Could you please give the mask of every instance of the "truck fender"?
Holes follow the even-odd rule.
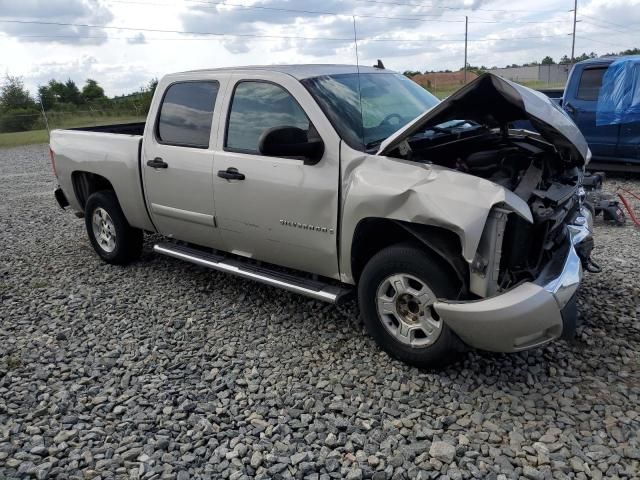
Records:
[[[494,206],[500,205],[519,215],[526,221],[532,222],[531,210],[525,201],[507,189],[490,181],[443,167],[374,155],[362,155],[351,160],[345,170],[343,178],[343,212],[341,234],[341,278],[345,283],[354,283],[357,277],[352,270],[351,264],[353,239],[360,221],[367,218],[381,218],[416,226],[409,230],[413,235],[424,226],[445,230],[457,236],[461,258],[468,264],[472,262],[477,250],[489,213]],[[431,242],[431,249],[435,248],[448,255],[441,244],[435,245]],[[428,245],[429,235],[420,235],[423,244]]]
[[[407,231],[425,247],[444,261],[459,281],[461,286],[459,293],[458,298],[462,298],[468,291],[469,268],[467,262],[462,258],[459,238],[455,233],[439,228],[427,225],[417,224],[399,221],[394,222]]]

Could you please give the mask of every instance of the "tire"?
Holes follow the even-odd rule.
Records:
[[[142,252],[143,232],[139,229],[131,227],[128,223],[121,209],[114,191],[100,191],[91,195],[87,201],[85,208],[85,223],[89,239],[96,253],[107,263],[121,265],[127,264],[139,258]]]
[[[430,306],[436,298],[455,298],[459,290],[455,277],[439,258],[411,243],[402,243],[387,248],[374,255],[365,266],[358,285],[358,297],[361,315],[368,333],[387,353],[408,364],[421,368],[428,368],[442,366],[453,361],[464,346],[462,342],[455,334],[437,315]]]

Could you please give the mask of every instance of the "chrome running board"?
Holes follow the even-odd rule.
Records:
[[[295,293],[301,294],[315,299],[338,304],[348,300],[353,292],[352,288],[310,279],[275,270],[268,267],[250,264],[244,261],[225,257],[221,255],[205,252],[189,246],[169,243],[160,243],[153,246],[155,252],[219,271],[233,274],[240,277],[257,281],[264,284],[276,287]]]

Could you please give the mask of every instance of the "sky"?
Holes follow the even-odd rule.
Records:
[[[571,53],[571,41],[573,0],[543,0],[520,2],[508,0],[57,0],[0,0],[0,73],[21,76],[32,93],[51,79],[64,80],[71,78],[81,86],[87,78],[96,79],[110,96],[133,92],[151,80],[172,72],[203,68],[264,64],[301,63],[356,63],[355,36],[360,64],[373,65],[379,57],[387,68],[398,70],[457,70],[464,65],[465,15],[468,19],[468,63],[475,66],[502,66],[539,60],[548,54],[556,60]],[[640,46],[640,0],[579,0],[575,54],[592,51],[602,54]]]

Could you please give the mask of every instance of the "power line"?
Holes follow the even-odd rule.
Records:
[[[626,34],[637,33],[634,31],[617,29],[603,23],[597,22],[590,20],[579,20],[581,21],[599,28],[604,28],[610,31],[615,31],[621,33]],[[632,28],[630,27],[623,27],[626,28]]]
[[[289,36],[262,34],[221,33],[219,32],[208,32],[188,31],[134,27],[112,26],[85,24],[80,24],[64,22],[37,21],[15,20],[0,20],[0,23],[25,24],[60,26],[67,26],[87,28],[92,28],[118,30],[136,31],[140,32],[169,33],[218,36],[248,37],[259,38],[299,39],[310,40],[323,40],[350,41],[350,38],[315,37],[297,36]]]
[[[575,37],[582,40],[586,40],[602,44],[616,47],[620,47],[624,45],[620,43],[614,43],[603,41],[589,37],[581,35],[579,35]]]
[[[87,24],[76,24],[57,22],[23,21],[8,20],[0,20],[0,23],[19,23],[53,25],[82,27],[103,29],[103,28],[160,33],[169,33],[219,37],[232,36],[278,40],[283,39],[322,40],[352,42],[353,38],[329,37],[317,37],[247,34],[240,34],[209,32],[197,32],[141,28],[91,25]],[[464,42],[465,38],[439,38],[435,37],[407,38],[360,37],[359,41],[378,42],[389,42],[412,43],[436,42],[440,43],[455,42]],[[132,40],[132,37],[97,36],[81,35],[55,35],[9,35],[5,38],[47,38],[100,39],[109,40],[113,39]],[[467,42],[486,42],[552,38],[565,37],[567,34],[546,35],[511,37],[469,38]],[[211,38],[145,38],[145,41],[201,41],[212,40]]]
[[[247,5],[224,2],[192,2],[203,5],[200,8],[218,9],[214,6],[203,6],[211,4],[218,6],[230,6],[248,9],[255,9],[282,12],[300,13],[310,15],[327,15],[336,16],[353,17],[354,14],[315,10],[306,10],[256,5]],[[425,22],[464,23],[464,20],[427,19],[398,16],[366,15],[354,15],[359,18],[373,18],[382,19],[403,20]],[[148,5],[168,7],[174,7],[177,5],[173,4],[150,2],[144,2],[129,0],[108,0],[108,3],[135,4],[142,5]],[[440,15],[428,15],[431,17],[440,17]]]
[[[512,10],[500,9],[473,8],[469,6],[447,6],[432,4],[397,2],[393,1],[371,0],[357,0],[362,2],[394,6],[428,7],[435,9],[458,10],[467,10],[493,12],[505,12],[510,13],[515,12],[540,13],[557,12],[558,10],[533,10],[529,9],[525,10],[510,9]]]
[[[475,39],[469,39],[469,42],[502,41],[516,40],[539,39],[566,37],[566,34],[552,34],[550,35],[529,36],[523,37],[503,37],[499,38],[497,37],[493,38]]]
[[[192,3],[196,3],[202,8],[215,9],[217,12],[217,6],[231,6],[246,9],[255,9],[282,12],[298,13],[309,15],[323,15],[349,17],[398,20],[405,21],[443,23],[464,23],[466,20],[453,20],[441,18],[443,14],[421,15],[417,17],[438,17],[433,19],[429,19],[404,16],[370,15],[366,14],[346,13],[334,12],[330,11],[297,9],[263,6],[254,4],[250,5],[238,4],[226,2],[208,2],[191,0]],[[158,6],[172,8],[176,7],[176,4],[161,3],[155,2],[146,2],[131,0],[107,0],[107,3],[129,4],[138,5]],[[567,23],[559,20],[551,21],[540,21],[510,20],[509,23],[538,24],[561,23]],[[479,19],[470,21],[473,23],[480,24],[489,24],[504,23],[503,21]],[[206,6],[211,4],[216,6]]]
[[[590,19],[595,20],[601,23],[611,24],[612,25],[624,28],[632,28],[629,26],[627,26],[607,20],[587,15],[581,14],[581,17],[585,17]]]

